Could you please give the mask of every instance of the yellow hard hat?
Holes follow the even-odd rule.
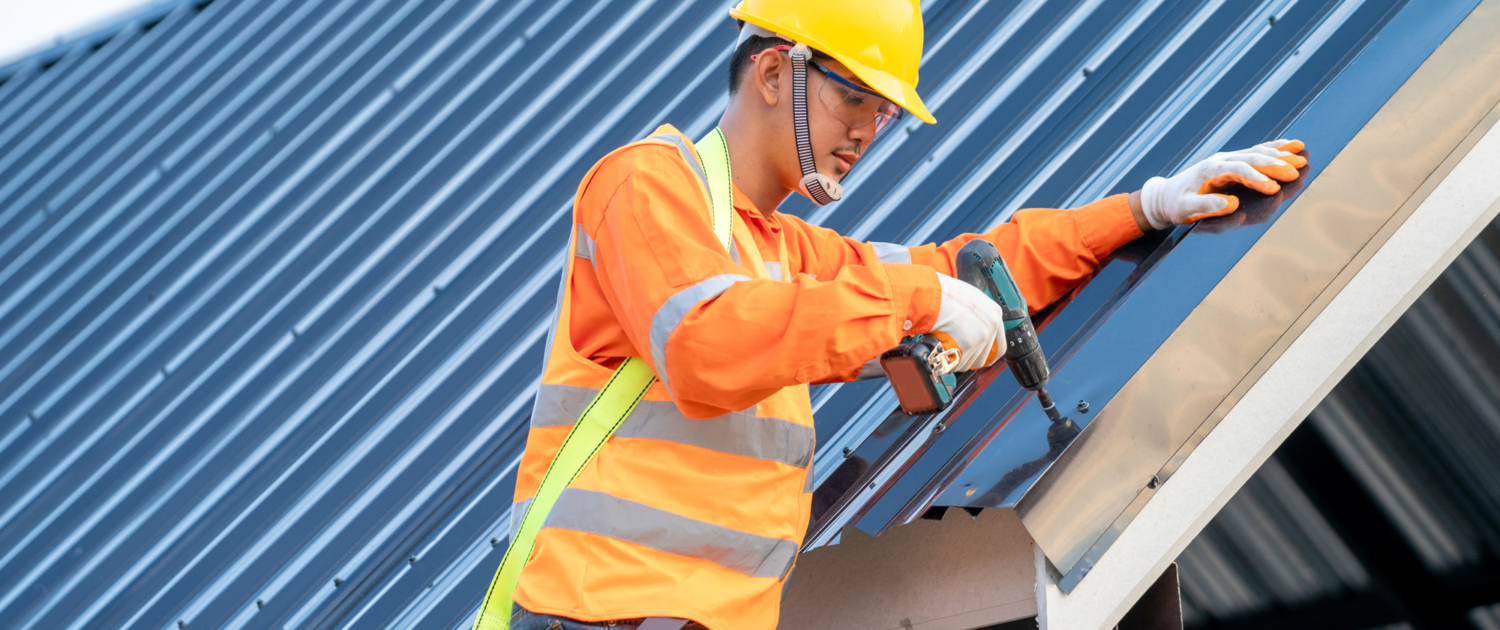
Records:
[[[918,0],[742,0],[738,7],[729,10],[732,17],[805,44],[836,59],[872,88],[921,120],[930,124],[936,122],[915,90],[923,46],[923,22]]]

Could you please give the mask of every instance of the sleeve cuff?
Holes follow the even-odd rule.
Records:
[[[1070,213],[1080,234],[1080,238],[1097,260],[1107,256],[1120,247],[1144,235],[1131,213],[1127,194],[1122,193],[1093,202],[1077,209]]]
[[[902,330],[901,337],[929,332],[936,321],[941,302],[941,289],[935,269],[921,265],[905,264],[885,264],[886,269],[892,288],[892,300],[895,314],[903,317],[898,323]]]

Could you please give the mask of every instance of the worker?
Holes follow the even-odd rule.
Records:
[[[741,28],[729,65],[729,102],[716,130],[696,143],[669,125],[604,157],[583,177],[575,197],[571,248],[512,505],[512,546],[478,613],[475,630],[575,630],[584,628],[774,630],[782,596],[809,521],[815,436],[808,384],[848,381],[879,373],[874,360],[907,336],[930,332],[959,353],[958,370],[979,369],[996,361],[1004,331],[1000,308],[976,288],[955,279],[955,253],[970,239],[987,238],[999,248],[1033,311],[1051,304],[1095,272],[1102,259],[1145,232],[1234,212],[1239,202],[1223,188],[1237,183],[1266,194],[1298,176],[1300,143],[1279,141],[1209,158],[1170,178],[1152,178],[1139,192],[1115,195],[1072,210],[1028,209],[983,234],[966,234],[944,243],[913,246],[855,241],[775,209],[794,191],[821,205],[841,197],[840,182],[877,141],[908,117],[935,122],[916,91],[924,28],[917,0],[745,0],[729,12]],[[583,419],[607,418],[601,433],[585,440]]]

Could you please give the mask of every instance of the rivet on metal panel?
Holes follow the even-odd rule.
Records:
[[[187,627],[187,623],[183,620],[178,620],[177,625],[178,628],[185,628]]]
[[[1153,475],[1153,476],[1146,486],[1149,488],[1154,489],[1159,487],[1161,483],[1160,477],[1157,475]]]
[[[165,376],[170,376],[170,372],[165,365],[160,370],[164,377]]]
[[[491,538],[490,540],[490,544],[492,548],[497,546],[500,539],[496,538]]]
[[[945,425],[938,423],[933,426],[932,432],[934,435],[943,433]]]
[[[265,605],[265,601],[262,599],[258,599],[257,598],[256,603],[258,609],[263,609]]]
[[[34,411],[29,411],[28,410],[27,415],[32,421],[36,421],[37,419],[36,415]]]
[[[849,457],[852,453],[852,449],[849,447],[844,447],[842,450],[842,454],[845,458]]]
[[[1089,411],[1090,407],[1089,403],[1085,400],[1079,400],[1076,406],[1077,411],[1081,413],[1085,413]]]
[[[342,585],[343,581],[341,578],[335,578],[333,579],[333,583],[335,587],[338,587]]]
[[[1091,74],[1091,69],[1087,68],[1083,68],[1082,70],[1082,74],[1085,78]]]
[[[1274,26],[1277,20],[1276,16],[1274,15],[1270,15],[1268,19],[1270,25]]]
[[[413,566],[415,565],[417,561],[417,557],[415,555],[408,557],[408,563]]]

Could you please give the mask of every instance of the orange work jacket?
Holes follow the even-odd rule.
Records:
[[[984,235],[968,234],[939,245],[912,247],[855,241],[783,213],[760,211],[736,189],[734,241],[727,252],[711,228],[707,187],[690,141],[670,125],[601,159],[584,178],[575,196],[572,250],[518,477],[513,514],[522,514],[570,428],[624,358],[641,356],[660,379],[562,495],[546,519],[514,592],[514,601],[530,611],[589,621],[658,617],[688,618],[714,630],[775,630],[783,583],[793,565],[810,517],[814,431],[807,384],[854,380],[866,364],[906,336],[930,331],[942,300],[936,273],[953,274],[956,251],[974,237],[994,241],[1034,309],[1052,303],[1095,270],[1101,258],[1141,234],[1122,194],[1072,211],[1028,209]]]

